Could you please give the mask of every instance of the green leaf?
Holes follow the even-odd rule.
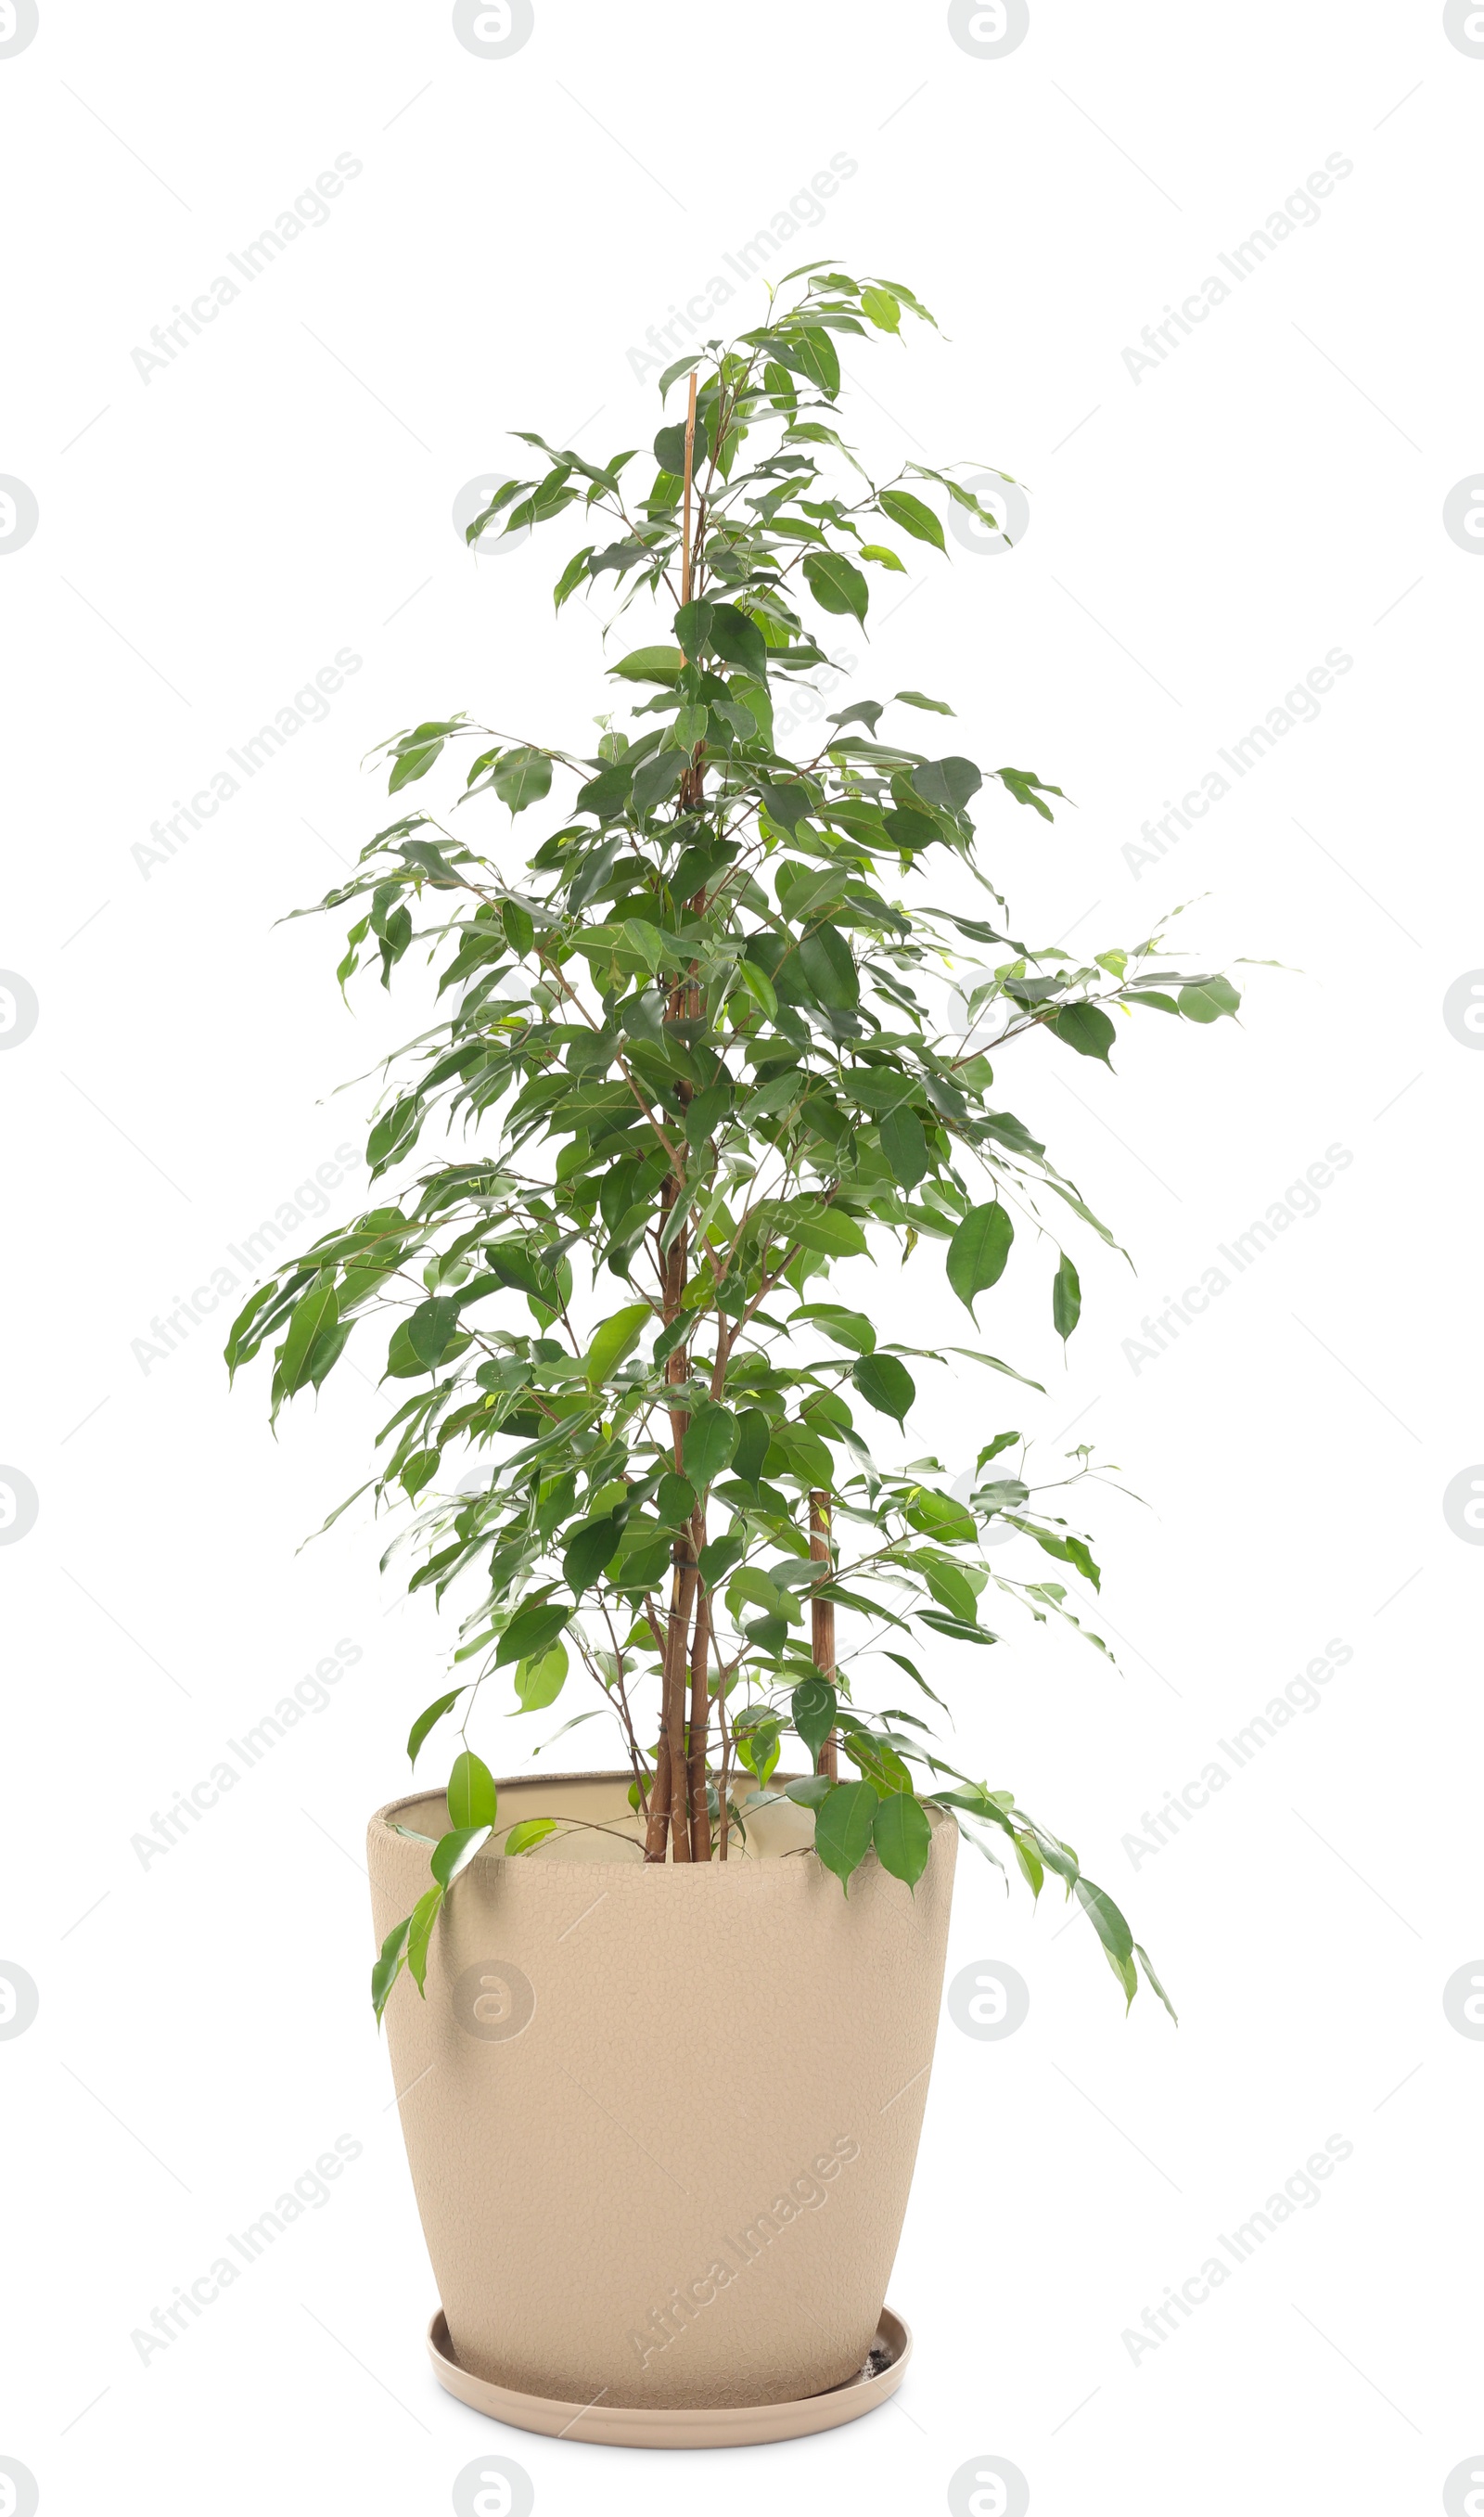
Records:
[[[430,1867],[437,1882],[446,1892],[488,1840],[491,1830],[487,1822],[473,1826],[452,1829],[442,1837],[430,1856]]]
[[[439,1363],[446,1347],[458,1330],[458,1299],[454,1296],[438,1296],[424,1301],[415,1308],[404,1323],[407,1341],[413,1354],[423,1368],[432,1369]]]
[[[901,305],[897,298],[887,289],[875,285],[862,290],[860,302],[863,312],[877,328],[890,333],[899,333],[901,320]]]
[[[903,690],[893,695],[896,700],[921,709],[953,716],[955,712],[948,704],[929,698],[914,690]]]
[[[501,1636],[496,1649],[495,1666],[540,1656],[564,1630],[572,1613],[571,1605],[559,1602],[525,1607],[517,1611]]]
[[[531,949],[534,938],[533,922],[529,913],[516,902],[508,899],[501,904],[501,920],[503,931],[512,950],[518,957],[524,958]]]
[[[861,1357],[852,1368],[851,1378],[863,1396],[871,1407],[902,1425],[916,1396],[915,1385],[905,1365],[895,1355],[870,1353]]]
[[[702,1548],[699,1560],[701,1577],[708,1590],[718,1588],[742,1557],[746,1544],[744,1536],[729,1534],[714,1539]]]
[[[412,1919],[409,1915],[397,1924],[386,1937],[371,1975],[371,1990],[374,2014],[379,2025],[393,1986],[403,1965]]]
[[[951,814],[961,811],[983,783],[982,774],[973,762],[959,756],[950,756],[942,759],[919,764],[911,773],[910,785],[924,800]]]
[[[732,666],[762,681],[766,680],[768,650],[763,634],[751,617],[738,606],[722,603],[714,606],[709,634],[710,643],[716,654]]]
[[[913,537],[946,552],[946,543],[942,525],[932,510],[921,500],[903,490],[888,490],[881,492],[877,501],[878,508],[896,525]]]
[[[1065,1344],[1078,1324],[1081,1303],[1081,1287],[1077,1269],[1069,1257],[1062,1253],[1053,1285],[1052,1300],[1053,1321],[1056,1332]]]
[[[596,1582],[603,1569],[616,1554],[622,1537],[622,1526],[614,1516],[606,1515],[579,1528],[569,1543],[562,1559],[563,1578],[575,1597]]]
[[[552,763],[548,754],[532,748],[521,747],[504,754],[492,771],[490,782],[493,791],[514,816],[549,793],[552,782]]]
[[[1088,1003],[1076,1003],[1063,1008],[1048,1018],[1045,1027],[1079,1054],[1100,1059],[1106,1064],[1110,1063],[1108,1052],[1116,1037],[1113,1023],[1107,1013],[1098,1006]],[[1201,1016],[1200,1019],[1213,1019],[1215,1016]]]
[[[389,777],[388,791],[393,794],[426,775],[439,757],[444,747],[442,738],[401,750],[395,759]]]
[[[504,1855],[511,1857],[517,1857],[528,1853],[557,1830],[558,1819],[547,1816],[522,1821],[511,1829],[502,1848]]]
[[[1132,1955],[1133,1947],[1130,1930],[1122,1912],[1106,1893],[1080,1875],[1074,1881],[1074,1893],[1089,1918],[1113,1969],[1125,1989],[1125,2007],[1132,1999],[1138,1984]]]
[[[1223,976],[1215,976],[1206,981],[1181,988],[1177,999],[1179,1010],[1187,1019],[1200,1023],[1210,1023],[1224,1015],[1235,1017],[1241,1003],[1240,993]]]
[[[466,1690],[461,1686],[442,1696],[424,1710],[413,1724],[407,1739],[408,1762],[414,1765],[421,1746],[438,1722],[444,1718]]]
[[[997,1201],[972,1209],[956,1228],[947,1254],[947,1272],[950,1286],[972,1314],[977,1296],[996,1283],[1003,1271],[1014,1236],[1009,1212]]]
[[[425,1982],[432,1930],[445,1899],[445,1890],[442,1885],[434,1885],[418,1901],[409,1920],[406,1953],[406,1966],[421,1995],[426,1998]]]
[[[686,1476],[699,1493],[704,1489],[731,1464],[741,1439],[737,1416],[724,1405],[706,1401],[691,1418],[682,1444],[682,1467]]]
[[[823,1745],[835,1726],[838,1700],[834,1686],[821,1677],[805,1679],[792,1692],[790,1711],[792,1727],[808,1752],[812,1766],[817,1767]]]
[[[670,686],[677,682],[685,664],[684,655],[677,646],[654,645],[633,651],[609,670],[611,674],[630,681],[651,682]]]
[[[1135,1942],[1134,1954],[1150,1986],[1164,2005],[1174,2024],[1178,2026],[1178,2018],[1167,1994],[1143,1947]]]
[[[815,1003],[833,1009],[853,1010],[860,1002],[859,977],[849,944],[837,928],[826,920],[801,938],[796,951],[797,965]]]
[[[785,1209],[780,1225],[789,1241],[798,1243],[804,1248],[835,1257],[869,1254],[869,1244],[859,1222],[836,1208],[807,1204]]]
[[[635,1346],[654,1314],[648,1301],[622,1307],[603,1322],[593,1335],[583,1365],[590,1387],[604,1383]]]
[[[863,1355],[871,1354],[877,1339],[874,1327],[864,1314],[829,1303],[803,1304],[790,1315],[790,1321],[810,1320],[823,1335],[834,1343]]]
[[[755,1484],[760,1477],[772,1435],[771,1421],[764,1410],[757,1408],[744,1408],[738,1413],[739,1440],[731,1463],[733,1474],[748,1484]]]
[[[879,1126],[881,1149],[899,1185],[907,1189],[914,1187],[932,1167],[926,1135],[920,1121],[912,1109],[904,1105],[886,1115]]]
[[[336,1324],[338,1313],[338,1296],[332,1277],[321,1276],[301,1298],[292,1312],[279,1362],[280,1381],[285,1392],[294,1393],[310,1377],[312,1351],[318,1339]]]
[[[1054,794],[1066,801],[1063,789],[1041,781],[1035,773],[1004,767],[995,773],[1011,795],[1021,804],[1034,808],[1041,818],[1053,823],[1054,816],[1042,797],[1047,794]]]
[[[848,615],[864,625],[869,598],[867,580],[860,571],[838,553],[810,550],[803,561],[803,574],[816,602],[830,615]]]
[[[865,1780],[837,1783],[816,1812],[815,1850],[825,1866],[846,1883],[870,1849],[876,1813],[881,1802],[873,1784]]]
[[[450,1824],[456,1829],[470,1829],[485,1825],[493,1826],[497,1812],[497,1792],[494,1778],[486,1765],[472,1752],[466,1749],[455,1758],[450,1772],[446,1795]]]
[[[898,1790],[883,1796],[874,1814],[872,1843],[884,1869],[912,1888],[926,1867],[931,1848],[931,1825],[924,1808],[911,1792]]]
[[[515,1685],[523,1713],[545,1709],[560,1694],[569,1671],[569,1658],[565,1645],[559,1642],[549,1650],[522,1661],[517,1665]]]

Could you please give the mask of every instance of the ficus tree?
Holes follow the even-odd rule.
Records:
[[[354,911],[340,985],[368,961],[386,984],[415,945],[437,965],[440,1019],[393,1058],[366,1152],[375,1202],[255,1290],[230,1334],[229,1366],[273,1348],[272,1406],[324,1385],[362,1321],[386,1338],[384,1379],[403,1395],[379,1437],[376,1500],[412,1507],[410,1590],[454,1596],[461,1621],[450,1685],[411,1725],[411,1759],[443,1724],[459,1726],[427,1893],[388,1938],[372,1978],[378,2017],[403,1966],[421,1988],[438,1910],[480,1847],[522,1856],[563,1824],[552,1816],[502,1827],[492,1772],[469,1741],[485,1689],[512,1682],[521,1708],[552,1705],[578,1674],[619,1730],[646,1861],[703,1862],[745,1856],[752,1815],[781,1790],[813,1813],[814,1854],[844,1885],[870,1858],[911,1889],[928,1861],[931,1802],[986,1852],[1007,1849],[1036,1895],[1050,1871],[1080,1899],[1128,1998],[1154,1974],[1120,1909],[1053,1831],[945,1757],[934,1729],[938,1642],[991,1649],[995,1601],[1078,1624],[1060,1570],[1098,1589],[1098,1565],[1058,1507],[1096,1469],[1082,1446],[1036,1485],[1020,1430],[989,1432],[964,1494],[935,1458],[894,1459],[923,1368],[980,1366],[990,1387],[1041,1386],[977,1345],[905,1346],[830,1289],[840,1263],[879,1252],[937,1268],[971,1321],[1009,1264],[1046,1265],[1052,1333],[1070,1338],[1081,1303],[1066,1224],[1110,1237],[1030,1129],[998,1103],[1000,1061],[1033,1031],[1105,1065],[1124,1010],[1207,1025],[1239,1003],[1224,976],[1166,968],[1158,936],[1082,960],[1017,941],[978,854],[971,803],[995,792],[1047,826],[1061,790],[1031,771],[918,747],[953,707],[912,688],[821,711],[802,759],[779,748],[774,710],[826,667],[825,624],[867,620],[874,575],[905,568],[898,541],[945,554],[944,502],[996,525],[955,471],[912,463],[881,485],[838,433],[839,343],[933,320],[909,288],[815,265],[789,276],[756,328],[675,363],[659,387],[685,396],[644,463],[630,450],[600,464],[523,433],[544,468],[502,486],[468,535],[517,534],[577,510],[591,535],[562,567],[554,601],[654,598],[666,635],[612,662],[626,727],[603,714],[596,747],[577,753],[460,714],[411,726],[382,747],[394,796],[419,789],[320,906]],[[498,809],[553,823],[518,871],[465,822]],[[1047,1559],[1044,1580],[1013,1579],[987,1559],[981,1540],[994,1520],[1028,1534]],[[458,829],[429,801],[466,746]]]

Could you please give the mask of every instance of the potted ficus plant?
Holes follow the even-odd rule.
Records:
[[[952,706],[912,689],[817,713],[801,759],[778,747],[774,708],[826,666],[819,629],[868,615],[872,571],[903,568],[895,537],[944,552],[941,501],[995,519],[954,473],[917,464],[879,487],[837,434],[838,341],[933,320],[908,288],[815,266],[791,276],[755,329],[676,362],[686,410],[656,438],[657,474],[626,452],[602,465],[530,436],[548,468],[501,488],[468,538],[582,519],[554,598],[651,595],[664,633],[609,667],[632,713],[581,755],[459,715],[415,725],[386,746],[392,793],[419,790],[322,906],[355,909],[341,986],[368,960],[386,983],[414,946],[438,965],[441,1017],[394,1060],[366,1151],[376,1202],[255,1291],[231,1333],[232,1367],[273,1345],[273,1406],[326,1382],[359,1322],[386,1337],[384,1376],[401,1399],[382,1435],[376,1501],[413,1507],[410,1584],[457,1606],[455,1667],[410,1729],[409,1757],[455,1725],[448,1776],[379,1811],[368,1839],[380,1953],[372,1974],[443,2307],[433,2344],[443,2381],[505,2417],[589,2439],[775,2436],[851,2416],[901,2374],[902,2328],[880,2321],[922,2118],[958,1835],[1079,1898],[1128,2000],[1152,1971],[1120,1910],[1054,1832],[947,1758],[932,1729],[952,1647],[990,1645],[989,1603],[1070,1617],[1060,1567],[1099,1582],[1087,1546],[1051,1504],[1091,1467],[1081,1451],[1039,1503],[1021,1435],[980,1419],[967,1493],[935,1459],[897,1460],[922,1368],[1011,1370],[974,1345],[904,1346],[877,1334],[862,1270],[844,1299],[833,1273],[881,1248],[937,1274],[971,1316],[1008,1264],[1019,1216],[1062,1340],[1077,1328],[1081,1286],[1054,1218],[1104,1230],[997,1091],[1001,1055],[1032,1031],[1105,1061],[1122,1008],[1210,1022],[1239,1002],[1225,978],[1164,967],[1157,937],[1081,961],[1015,942],[978,859],[970,805],[985,787],[1047,824],[1060,791],[1032,772],[918,747]],[[616,1730],[617,1768],[495,1781],[488,1742],[514,1686],[518,1707],[597,1712]],[[551,824],[522,867],[465,824],[497,807]],[[1051,1561],[1039,1582],[1003,1572],[981,1544],[996,1521],[1027,1534]],[[467,745],[458,833],[422,797]]]

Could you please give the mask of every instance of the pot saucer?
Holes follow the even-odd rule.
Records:
[[[589,2406],[541,2398],[486,2381],[460,2367],[454,2356],[442,2307],[429,2323],[428,2349],[438,2382],[466,2405],[513,2427],[592,2444],[656,2449],[691,2449],[759,2445],[811,2435],[857,2419],[886,2401],[899,2387],[912,2353],[911,2329],[887,2307],[880,2316],[871,2357],[885,2355],[886,2365],[873,2372],[869,2365],[851,2378],[823,2394],[793,2402],[715,2409],[605,2408],[602,2397]]]

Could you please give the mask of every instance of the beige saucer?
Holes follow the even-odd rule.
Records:
[[[529,2431],[594,2444],[654,2449],[689,2449],[746,2446],[802,2437],[856,2420],[887,2400],[899,2387],[912,2353],[911,2329],[888,2308],[881,2310],[874,2349],[889,2355],[889,2365],[873,2375],[865,2369],[839,2386],[812,2398],[750,2408],[661,2410],[578,2405],[524,2394],[481,2379],[462,2368],[453,2357],[444,2311],[440,2307],[428,2328],[428,2349],[439,2383],[466,2405],[498,2420]]]

